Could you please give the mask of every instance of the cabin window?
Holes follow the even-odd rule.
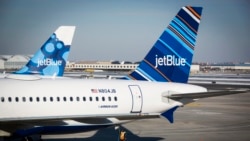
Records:
[[[1,97],[1,102],[4,102],[4,97]]]
[[[26,102],[26,98],[24,97],[22,97],[22,101],[25,102]]]
[[[46,102],[46,97],[43,97],[43,101]]]
[[[94,99],[97,101],[104,101],[107,99],[104,96],[100,97],[100,100],[98,96],[97,95]],[[7,101],[12,102],[12,98],[13,97],[8,97],[7,99],[6,97]],[[1,97],[0,100],[1,102],[5,102],[5,101],[5,97]],[[19,102],[19,97],[15,97],[13,100],[16,100],[14,101]],[[22,98],[20,97],[23,102],[26,102],[26,97],[22,97]],[[37,97],[34,99],[38,102],[40,102],[40,97]],[[47,97],[43,97],[42,99],[45,103],[47,101]],[[53,97],[49,97],[50,102],[53,102],[54,100],[54,98]],[[110,96],[108,97],[107,98],[108,101],[112,101],[112,97]],[[118,98],[115,96],[113,97],[114,101],[118,101]],[[69,99],[72,103],[74,99],[73,97],[69,97]],[[32,102],[33,102],[33,97],[29,97],[29,101]],[[82,99],[84,102],[87,101],[86,97],[82,97]],[[93,101],[93,97],[90,96],[89,99],[89,101]],[[76,97],[76,101],[80,102],[78,101],[80,101],[80,97]],[[59,102],[60,101],[60,97],[56,97],[56,100]],[[62,97],[65,102],[67,101],[67,97]]]
[[[77,99],[75,100],[80,101],[80,98],[78,97],[75,98]]]
[[[33,100],[33,98],[32,97],[29,98],[30,100],[31,103]]]
[[[11,102],[12,100],[12,98],[10,97],[8,97],[8,101]]]

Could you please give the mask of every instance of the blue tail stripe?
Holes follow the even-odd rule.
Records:
[[[168,76],[171,81],[176,82],[175,80],[179,80],[174,78],[178,77],[184,77],[181,75],[179,75],[184,73],[185,75],[189,73],[189,67],[185,67],[177,68],[173,66],[168,66],[167,69],[163,69],[165,68],[163,67],[158,68],[158,70],[167,76]],[[182,78],[180,79],[184,79],[186,78]]]
[[[158,49],[160,53],[164,55],[165,54],[173,54],[179,57],[186,55],[187,53],[183,54],[185,51],[184,49],[184,51],[177,53],[178,49],[177,48],[175,50],[169,46],[173,43],[175,43],[177,47],[177,43],[173,42],[170,43],[169,41],[168,44],[162,40],[160,39],[158,39],[158,40],[154,46],[154,48]],[[188,52],[188,57],[189,56],[192,56],[192,53]],[[170,41],[172,37],[170,35],[171,38],[169,38]],[[168,35],[167,35],[165,36],[170,36]],[[181,49],[181,48],[179,49],[180,51]],[[180,54],[178,53],[182,53]]]
[[[187,46],[183,46],[183,45],[187,45],[182,42],[181,43],[175,39],[179,37],[174,38],[176,37],[173,36],[177,36],[172,32],[173,31],[167,30],[168,31],[167,33],[169,34],[165,34],[164,40],[163,38],[162,41],[164,42],[161,42],[165,44],[163,45],[168,45],[166,46],[177,53],[175,54],[180,56],[178,57],[184,57],[188,59],[188,60],[190,59],[189,56],[191,56],[192,58],[193,54],[193,49],[192,49]],[[188,62],[189,64],[190,66],[190,62]]]
[[[148,81],[152,81],[154,80],[149,80],[151,79],[147,77],[147,74],[145,74],[142,72],[140,72],[140,68],[136,68],[138,69],[134,72],[139,75],[144,79]]]
[[[192,30],[195,30],[193,31],[197,33],[198,28],[199,24],[200,23],[198,23],[187,13],[182,9],[183,10],[179,10],[181,11],[177,14],[186,22],[184,23],[188,23],[189,26],[192,27]]]
[[[131,73],[130,76],[131,76],[137,80],[148,80],[146,79],[142,76],[136,72],[135,71]]]
[[[174,29],[180,33],[186,40],[187,41],[194,46],[194,42],[195,42],[193,38],[191,37],[193,36],[191,36],[187,33],[186,32],[184,29],[174,22],[170,25],[174,28]]]
[[[132,80],[134,79],[130,77],[132,77],[131,74],[127,75],[119,79],[128,80]]]
[[[162,40],[160,39],[159,38],[159,42],[156,43],[155,48],[156,48],[162,52],[162,54],[173,54],[179,57],[184,56],[184,54],[182,54],[182,52],[177,53],[177,51],[180,51],[176,49],[174,50],[175,49],[171,48],[169,44],[172,44],[168,42],[168,44]],[[191,54],[189,55],[188,56],[192,55],[192,53],[188,52],[188,54]],[[174,43],[176,42],[171,42]],[[183,52],[185,52],[184,50]]]
[[[192,36],[193,39],[196,39],[197,34],[187,26],[185,26],[187,25],[183,23],[179,18],[175,17],[173,21],[178,24],[179,24],[179,26],[183,28],[190,36]]]
[[[184,50],[184,49],[188,51],[189,52],[191,53],[189,54],[193,54],[193,49],[191,48],[186,44],[176,35],[171,30],[167,29],[168,30],[165,30],[164,34],[158,39],[162,39],[160,40],[164,41],[165,45],[167,42],[168,46],[165,46],[172,49],[170,50],[175,50],[176,52],[180,50]],[[173,47],[174,45],[174,49]]]
[[[159,74],[155,68],[151,68],[153,67],[151,66],[146,63],[144,62],[146,61],[142,61],[139,68],[140,68],[140,71],[142,71],[141,67],[142,68],[144,69],[142,70],[148,70],[146,71],[151,73],[149,74],[143,71],[143,75],[144,73],[147,77],[148,78],[153,81],[159,80],[164,81],[162,80],[167,81],[166,77],[165,79],[161,74]]]
[[[142,74],[143,76],[147,78],[147,80],[154,81],[156,80],[153,78],[139,67],[136,71],[138,74]],[[144,62],[144,61],[143,60],[143,62]],[[153,74],[152,75],[153,77]]]
[[[182,39],[181,39],[174,33],[170,30],[167,30],[167,33],[170,34],[169,38],[175,38],[171,40],[173,42],[169,43],[171,42],[167,42],[170,44],[174,44],[176,47],[176,49],[174,47],[174,50],[178,50],[178,51],[182,49],[179,48],[185,49],[184,48],[192,54],[193,54],[193,49],[189,47],[186,43],[184,43]],[[168,45],[171,47],[173,47],[173,45]]]
[[[202,7],[189,7],[192,9],[199,15],[203,14],[202,13]]]
[[[182,45],[183,43],[183,46],[187,45],[185,46],[188,47],[193,50],[194,48],[194,47],[191,43],[187,41],[188,40],[184,38],[186,37],[182,37],[184,36],[180,34],[176,29],[171,26],[168,27],[168,28],[170,32],[171,32],[177,36],[175,36],[176,40],[178,40]]]
[[[187,83],[188,79],[188,77],[184,77],[184,76],[188,76],[189,74],[190,69],[186,69],[185,71],[182,71],[182,69],[175,69],[172,74],[173,83],[174,82]],[[183,75],[180,75],[181,74]]]

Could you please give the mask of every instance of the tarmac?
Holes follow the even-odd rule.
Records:
[[[124,124],[121,128],[126,131],[127,135],[127,141],[225,141],[250,141],[250,92],[247,93],[207,98],[201,99],[196,102],[189,104],[184,107],[179,108],[175,113],[174,117],[175,120],[173,124],[170,124],[167,120],[163,118],[155,119],[147,119],[134,121],[130,123]],[[54,136],[41,136],[46,141],[118,141],[118,131],[113,128],[100,129],[100,130],[82,133],[66,135]],[[209,85],[210,88],[222,89],[229,88],[226,86],[215,86]]]

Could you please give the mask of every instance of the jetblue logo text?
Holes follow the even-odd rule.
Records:
[[[38,60],[38,62],[37,67],[44,66],[58,66],[62,65],[62,61],[61,60],[55,61],[54,61],[51,59],[48,58],[43,60]]]
[[[186,63],[186,59],[184,58],[179,58],[174,55],[167,55],[162,57],[158,57],[158,55],[156,55],[155,60],[155,68],[157,68],[159,66],[185,66]]]

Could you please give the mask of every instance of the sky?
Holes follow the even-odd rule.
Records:
[[[195,6],[203,6],[203,11],[194,54],[193,62],[250,62],[250,2],[247,0],[0,0],[0,55],[34,54],[55,30],[62,25],[75,25],[76,29],[69,57],[69,61],[95,61],[99,60],[106,61],[110,60],[129,61],[133,62],[142,60],[152,46],[182,6],[188,5]]]

